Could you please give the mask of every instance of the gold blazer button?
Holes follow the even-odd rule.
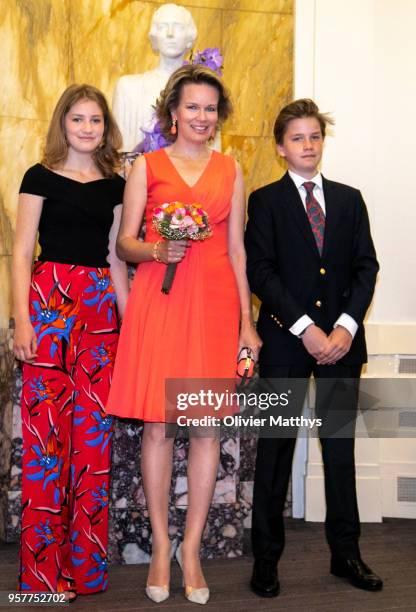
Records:
[[[315,306],[319,308],[322,306],[322,302],[319,300],[318,299],[315,303]]]

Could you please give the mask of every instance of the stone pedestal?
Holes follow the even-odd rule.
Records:
[[[112,472],[110,506],[110,517],[109,560],[113,563],[147,563],[151,553],[151,532],[142,485],[140,469],[140,457],[142,425],[139,421],[116,419],[113,441]],[[221,454],[214,496],[203,537],[202,558],[238,557],[243,554],[243,530],[251,526],[251,513],[255,458],[257,441],[255,437],[240,438],[237,431],[228,429],[227,434],[221,441]],[[8,542],[18,542],[20,531],[22,434],[20,413],[21,371],[15,364],[11,350],[12,330],[0,330],[0,399],[2,408],[0,412],[0,538]],[[169,514],[170,538],[175,545],[183,538],[187,503],[187,490],[186,467],[188,441],[183,438],[176,438],[174,450],[174,463]],[[289,492],[285,514],[291,515],[291,496]]]
[[[13,436],[12,434],[13,408],[12,395],[14,384],[14,361],[11,349],[12,339],[12,330],[0,329],[0,539],[7,539],[6,533],[8,522],[9,489],[11,477],[14,477],[15,470],[13,469],[14,461],[14,457],[12,441]]]
[[[117,420],[113,444],[113,453],[110,522],[110,560],[119,563],[140,563],[149,561],[151,551],[150,526],[142,485],[140,470],[140,453],[142,426],[138,421]],[[203,537],[202,558],[236,557],[242,555],[244,522],[248,509],[240,499],[240,487],[238,470],[240,451],[238,437],[222,438],[220,462],[214,496]],[[169,518],[170,538],[174,544],[179,544],[183,536],[187,503],[187,486],[186,469],[188,446],[188,440],[177,437],[174,448],[174,465],[170,499]]]
[[[112,563],[139,563],[148,561],[151,551],[150,525],[143,492],[140,470],[140,454],[142,425],[135,420],[116,420],[113,448],[110,518],[109,558]],[[240,452],[240,441],[236,432],[221,440],[221,456],[215,492],[203,538],[202,556],[206,558],[223,557],[234,557],[242,555],[244,522],[251,509],[251,484],[240,481],[240,455],[243,464],[242,475],[252,481],[255,447],[255,440],[245,441]],[[21,370],[15,366],[11,350],[12,329],[1,332],[0,341],[1,377],[0,484],[0,537],[8,542],[18,541],[20,530],[22,438],[20,412]],[[188,441],[182,438],[175,440],[174,461],[169,524],[171,540],[179,542],[183,535],[187,502],[186,462]]]

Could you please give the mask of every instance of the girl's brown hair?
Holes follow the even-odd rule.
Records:
[[[66,139],[64,123],[65,117],[74,104],[83,100],[91,100],[97,103],[103,113],[104,121],[104,131],[102,144],[93,152],[92,156],[101,173],[106,177],[112,177],[117,171],[119,164],[119,155],[117,151],[122,146],[122,136],[109,108],[104,95],[95,87],[85,84],[80,85],[74,84],[66,89],[61,96],[54,110],[47,134],[44,152],[41,163],[50,168],[55,168],[68,157],[68,144]]]
[[[207,84],[216,88],[219,94],[218,107],[218,116],[220,125],[228,118],[232,111],[232,105],[228,91],[219,76],[212,70],[204,66],[196,64],[194,65],[190,64],[181,67],[174,72],[170,77],[156,104],[156,111],[157,117],[160,123],[160,129],[166,139],[172,142],[176,139],[176,135],[172,135],[170,131],[172,124],[172,112],[178,107],[182,90],[185,84]]]

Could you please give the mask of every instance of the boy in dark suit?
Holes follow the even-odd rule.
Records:
[[[288,164],[288,171],[283,178],[252,193],[248,205],[249,218],[246,231],[247,273],[251,289],[262,302],[258,323],[258,331],[263,341],[259,361],[261,379],[299,379],[300,384],[295,413],[299,415],[308,379],[312,373],[316,381],[316,413],[324,421],[319,433],[322,447],[327,511],[325,525],[326,534],[331,553],[331,574],[346,578],[356,587],[373,591],[382,589],[382,581],[361,559],[358,543],[360,529],[355,486],[354,435],[360,371],[367,358],[363,320],[372,298],[379,267],[371,236],[366,208],[360,192],[354,188],[325,179],[318,170],[322,155],[326,125],[333,122],[309,98],[293,102],[282,109],[275,122],[274,133],[278,151]],[[278,595],[280,588],[276,566],[284,547],[283,511],[297,433],[291,437],[260,437],[258,444],[253,499],[252,538],[255,561],[251,583],[252,590],[260,596],[271,597]]]

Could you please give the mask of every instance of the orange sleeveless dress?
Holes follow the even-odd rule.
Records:
[[[167,266],[153,261],[139,263],[130,293],[122,326],[109,398],[106,408],[108,413],[127,418],[135,418],[150,422],[165,422],[165,378],[225,378],[234,379],[238,344],[240,306],[235,275],[228,256],[228,223],[235,177],[235,164],[233,159],[214,151],[202,175],[192,187],[183,180],[163,148],[146,155],[148,200],[146,206],[146,241],[154,242],[161,238],[151,224],[153,208],[167,202],[199,203],[208,213],[213,235],[204,241],[193,241],[183,260],[178,264],[173,285],[168,296],[160,291]]]

